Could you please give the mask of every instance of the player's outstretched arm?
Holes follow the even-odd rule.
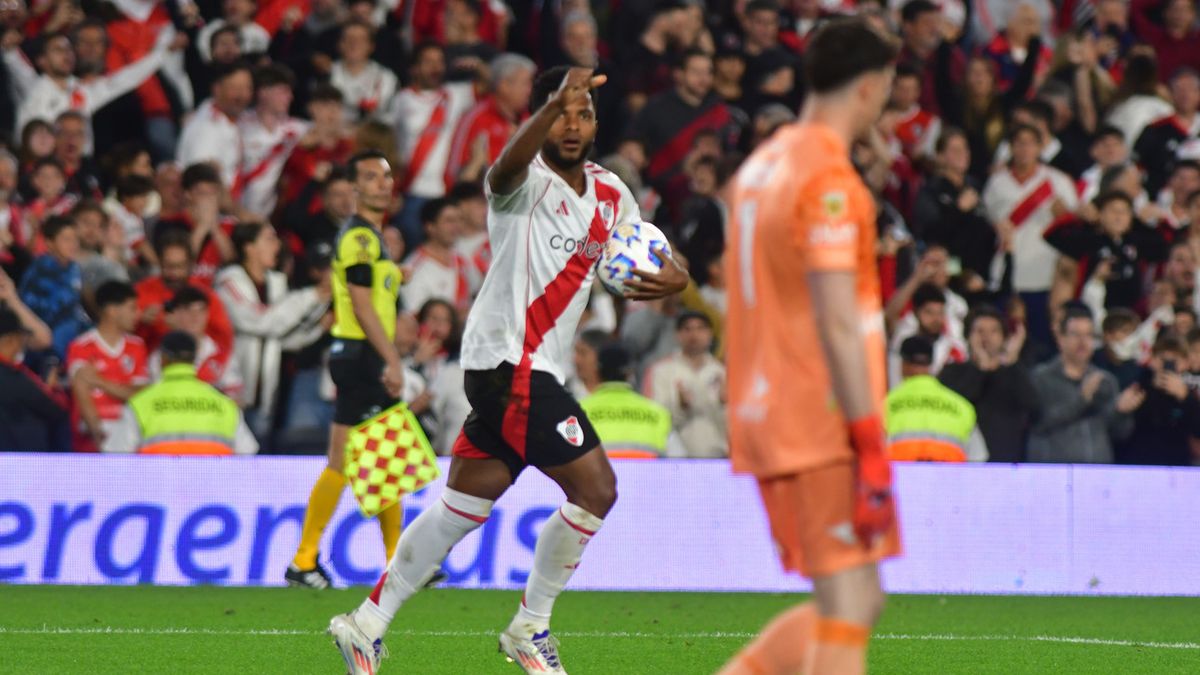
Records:
[[[849,440],[857,456],[857,486],[854,524],[860,540],[865,546],[870,546],[876,537],[887,532],[894,521],[894,504],[891,494],[891,477],[890,464],[884,450],[884,432],[880,415],[872,400],[868,369],[863,357],[866,353],[856,295],[856,273],[847,271],[811,272],[809,278],[819,337],[829,370],[835,397],[848,423]]]
[[[593,75],[593,68],[570,68],[557,92],[522,125],[508,142],[487,175],[488,185],[494,194],[510,194],[523,183],[527,175],[528,167],[540,150],[551,128],[568,104],[589,97],[591,89],[601,86],[608,78],[604,75]]]

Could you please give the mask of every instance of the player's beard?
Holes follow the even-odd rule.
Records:
[[[572,170],[583,164],[588,159],[595,140],[586,142],[581,145],[578,157],[574,159],[566,159],[561,153],[557,145],[548,141],[543,144],[542,154],[548,161],[552,165],[556,168],[563,170]]]

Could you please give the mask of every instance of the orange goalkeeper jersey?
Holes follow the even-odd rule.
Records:
[[[876,233],[874,201],[849,160],[847,145],[828,127],[802,124],[783,128],[751,155],[736,177],[726,258],[728,316],[726,322],[731,453],[734,470],[766,477],[788,474],[852,458],[844,418],[835,402],[829,371],[817,329],[821,317],[815,314],[807,279],[812,271],[845,271],[857,273],[857,308],[861,321],[872,391],[881,411],[886,392],[885,349],[880,289],[875,255]]]

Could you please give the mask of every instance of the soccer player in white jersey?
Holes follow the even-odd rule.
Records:
[[[564,369],[571,355],[575,332],[591,291],[595,264],[614,225],[641,220],[630,190],[613,174],[586,160],[597,129],[591,91],[607,79],[583,68],[557,68],[544,73],[535,84],[532,102],[538,109],[517,131],[485,178],[490,236],[495,257],[466,325],[461,357],[467,396],[473,408],[455,445],[446,490],[403,532],[396,554],[371,594],[356,611],[332,618],[330,630],[352,674],[376,673],[384,635],[398,608],[425,584],[454,545],[486,521],[494,504],[526,466],[534,466],[562,487],[567,501],[549,518],[539,536],[524,596],[513,620],[500,635],[500,649],[528,673],[565,673],[549,626],[552,607],[616,499],[615,475],[583,410],[563,386]],[[640,273],[628,297],[653,300],[685,289],[689,275],[673,262],[658,273]]]

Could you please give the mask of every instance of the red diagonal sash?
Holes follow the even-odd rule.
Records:
[[[1009,216],[1009,220],[1014,227],[1019,227],[1047,200],[1053,196],[1053,189],[1050,180],[1046,179],[1040,184],[1023,200],[1015,207]]]
[[[448,105],[448,95],[446,91],[442,90],[435,108],[432,113],[428,122],[422,132],[414,149],[412,157],[407,168],[406,175],[401,187],[401,193],[405,195],[431,153],[445,124]]]

